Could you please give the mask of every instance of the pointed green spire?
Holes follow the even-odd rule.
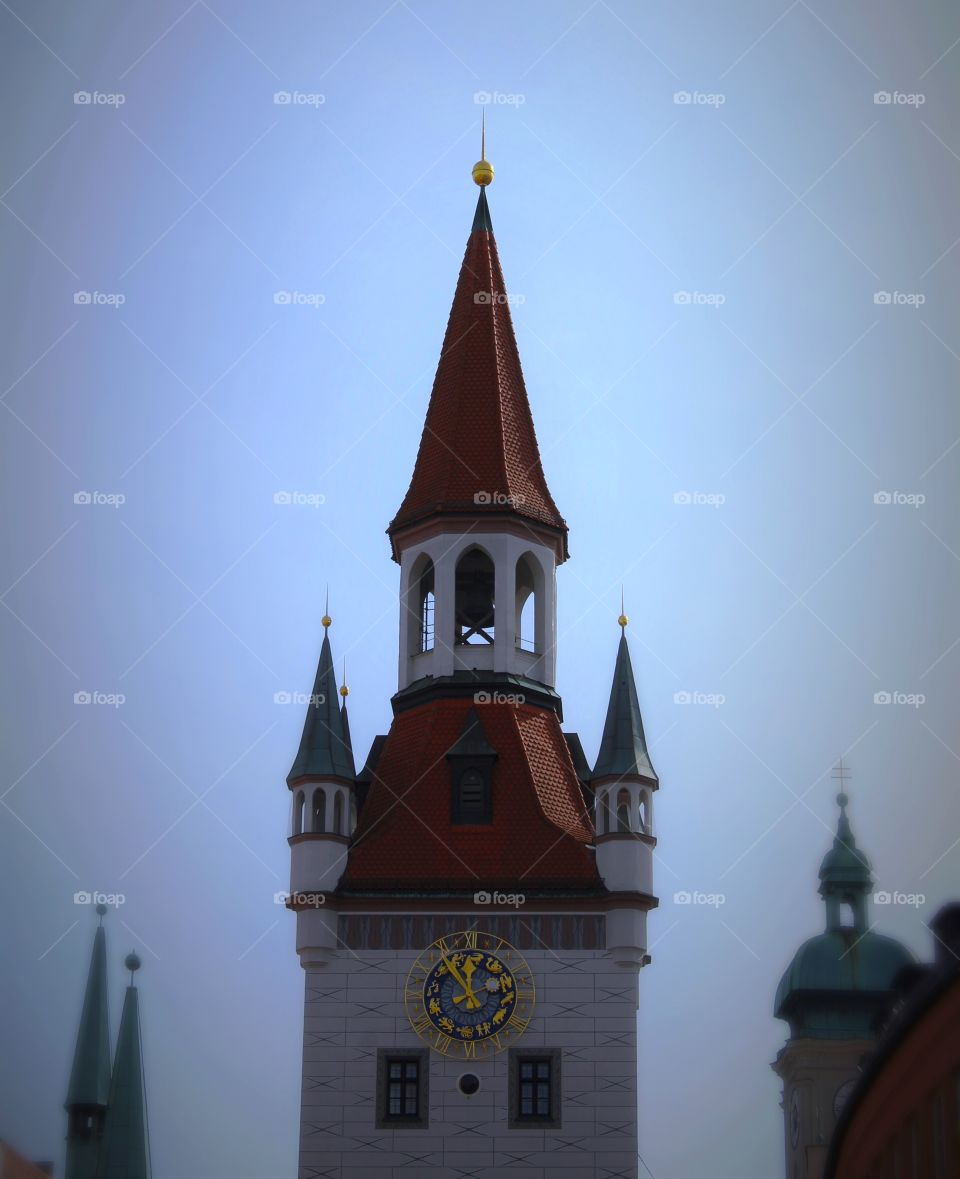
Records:
[[[480,231],[489,233],[493,232],[491,219],[486,194],[485,188],[481,188],[480,191],[473,222],[471,232],[475,232]]]
[[[287,779],[288,784],[299,778],[310,777],[324,778],[335,777],[350,779],[355,778],[355,769],[343,723],[343,717],[338,702],[338,691],[329,636],[329,615],[324,615],[324,635],[316,677],[307,712],[298,752]]]
[[[98,904],[96,911],[101,921],[95,936],[65,1107],[69,1113],[65,1171],[66,1179],[95,1179],[103,1123],[109,1098],[110,1080],[110,1051],[108,1017],[105,931],[101,923],[107,907]]]
[[[593,779],[604,777],[639,777],[654,783],[658,781],[647,750],[640,709],[628,646],[625,635],[626,622],[623,620],[613,680],[598,758],[592,774]]]
[[[151,1171],[137,988],[133,984],[131,974],[131,983],[126,989],[115,1058],[107,1113],[96,1179],[150,1179]],[[140,960],[132,953],[124,961],[131,973],[140,967]]]
[[[68,1109],[73,1106],[107,1106],[110,1082],[110,1054],[108,1021],[105,929],[101,924],[96,930],[66,1103]]]

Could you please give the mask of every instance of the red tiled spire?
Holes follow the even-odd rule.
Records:
[[[396,535],[405,528],[448,513],[472,516],[516,516],[559,533],[563,559],[567,554],[567,527],[548,489],[542,467],[484,189],[480,192],[476,215],[458,280],[411,483],[401,506],[388,530],[396,550]]]

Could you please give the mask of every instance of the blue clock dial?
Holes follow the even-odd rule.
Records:
[[[430,1021],[438,1030],[462,1040],[478,1040],[492,1035],[503,1028],[513,1015],[517,1004],[517,990],[514,975],[505,963],[496,956],[480,951],[458,951],[441,958],[428,975],[424,985],[423,1003]]]
[[[408,1016],[415,1031],[438,1052],[470,1058],[500,1052],[525,1031],[532,1015],[535,995],[532,973],[520,953],[495,934],[472,930],[440,937],[423,951],[411,969],[405,992]]]

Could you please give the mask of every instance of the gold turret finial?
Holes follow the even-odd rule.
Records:
[[[625,630],[626,626],[628,625],[629,619],[624,610],[624,594],[622,586],[621,589],[621,612],[617,623],[620,625],[622,630]]]
[[[478,186],[485,187],[491,183],[494,177],[494,168],[486,159],[485,154],[485,109],[482,113],[481,149],[481,159],[473,166],[472,173],[473,180]]]
[[[345,657],[343,663],[342,685],[339,690],[340,695],[345,700],[350,691],[346,681],[346,670]]]
[[[328,584],[326,588],[325,605],[325,611],[321,621],[325,631],[331,626],[332,622],[329,612],[329,587]]]

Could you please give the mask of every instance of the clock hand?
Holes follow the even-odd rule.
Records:
[[[467,1009],[470,1010],[480,1006],[479,1001],[475,998],[469,978],[472,973],[472,968],[465,979],[450,959],[441,954],[441,958],[455,980],[463,989],[464,995],[453,997],[454,1004],[466,1000]]]

